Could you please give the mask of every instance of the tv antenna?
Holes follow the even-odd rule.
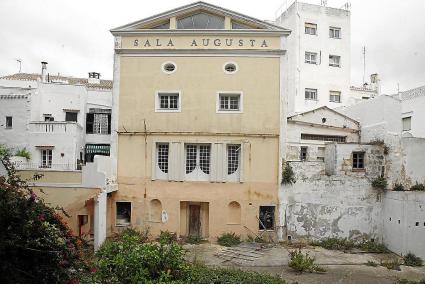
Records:
[[[19,65],[19,72],[17,73],[21,73],[22,65],[22,59],[18,58],[15,59]]]
[[[366,47],[364,46],[362,47],[363,61],[363,87],[365,83],[365,77],[366,61]]]

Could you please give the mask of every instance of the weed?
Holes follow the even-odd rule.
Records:
[[[177,236],[175,232],[171,232],[167,230],[165,231],[161,231],[159,236],[158,238],[158,242],[165,245],[166,244],[171,244],[177,242]]]
[[[397,282],[399,284],[425,284],[425,278],[423,279],[418,281],[405,279],[398,279]]]
[[[373,261],[369,260],[370,261],[367,261],[366,265],[369,266],[373,267],[377,267],[378,265],[379,264]]]
[[[241,241],[240,236],[235,234],[236,233],[223,233],[222,235],[217,238],[217,241],[220,245],[228,247],[235,246],[241,243]]]
[[[381,261],[380,265],[387,268],[387,269],[392,270],[396,270],[400,271],[400,266],[401,264],[398,258],[390,258],[392,259],[382,260]]]
[[[416,184],[412,186],[411,186],[410,190],[413,191],[425,191],[425,185],[423,184],[419,184],[417,181]]]
[[[316,264],[315,263],[315,259],[312,257],[310,257],[308,252],[304,253],[303,253],[300,248],[299,250],[290,251],[289,256],[290,256],[290,260],[288,264],[288,266],[292,268],[294,270],[300,273],[305,272],[325,272],[326,270]]]
[[[364,251],[366,251],[372,253],[385,253],[389,251],[387,247],[384,244],[375,242],[370,240],[364,240],[360,242],[355,244],[355,247]]]
[[[22,148],[24,149],[18,150],[16,151],[15,156],[23,157],[26,158],[27,161],[31,159],[31,154],[26,148]]]
[[[295,174],[293,170],[291,165],[287,162],[285,162],[284,165],[282,173],[282,184],[292,184],[296,182]]]
[[[415,267],[422,266],[423,264],[423,260],[419,257],[414,254],[409,252],[410,253],[406,254],[403,258],[404,260],[404,264],[407,266],[411,266]]]
[[[315,246],[319,246],[330,250],[350,250],[354,248],[355,244],[353,241],[347,239],[333,238],[328,238],[319,241],[315,241],[311,242],[311,245]]]
[[[200,244],[202,240],[203,239],[199,236],[192,236],[190,235],[185,238],[185,242],[189,244]]]
[[[382,177],[378,177],[378,178],[373,179],[371,183],[373,188],[378,189],[386,190],[387,186],[388,186],[388,182],[387,182],[386,178]]]
[[[399,183],[395,183],[393,187],[393,190],[396,191],[404,191],[405,189],[403,185],[404,184]]]

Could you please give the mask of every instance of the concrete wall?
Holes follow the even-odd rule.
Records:
[[[401,172],[405,186],[409,187],[415,184],[416,182],[421,183],[425,183],[425,172],[424,168],[425,154],[425,138],[401,138],[402,156],[402,165]]]
[[[420,257],[425,259],[425,192],[398,192],[390,191],[385,193],[383,200],[382,216],[383,228],[383,240],[390,250],[403,255],[411,252]]]

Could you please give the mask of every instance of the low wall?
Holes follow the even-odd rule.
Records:
[[[16,173],[23,179],[26,180],[30,183],[34,182],[38,183],[49,184],[82,184],[82,175],[81,171],[60,171],[38,170],[40,171],[34,170],[21,170]],[[35,173],[44,175],[36,181],[33,180],[33,178]]]

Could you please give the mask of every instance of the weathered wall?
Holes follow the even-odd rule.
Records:
[[[411,130],[409,131],[413,137],[418,137],[425,138],[425,126],[424,128],[425,115],[424,111],[425,105],[425,96],[423,95],[408,100],[404,100],[401,102],[402,106],[402,117],[412,116],[411,125]]]
[[[425,171],[424,167],[425,155],[425,138],[401,138],[402,155],[402,159],[403,165],[401,170],[403,177],[402,181],[406,186],[410,186],[415,184],[416,182],[421,183],[425,183]]]
[[[42,174],[42,177],[36,181],[37,183],[50,184],[81,184],[82,180],[82,175],[80,171],[60,171],[38,170],[40,171],[34,170],[22,170],[18,171],[18,175],[23,179],[27,180],[32,183],[33,181],[34,174]]]
[[[382,211],[383,231],[383,240],[390,250],[403,255],[411,252],[420,257],[425,259],[425,192],[399,192],[389,191],[384,194]]]
[[[280,206],[286,217],[287,235],[294,237],[309,237],[313,238],[336,237],[346,238],[367,237],[379,239],[381,235],[380,217],[381,199],[381,194],[371,187],[371,180],[379,175],[384,159],[383,149],[379,146],[373,145],[347,144],[328,144],[326,161],[330,159],[333,161],[327,166],[333,169],[333,175],[325,175],[325,162],[290,162],[294,170],[297,182],[292,185],[282,185],[279,194]],[[352,170],[352,151],[364,151],[366,170],[360,172]]]

